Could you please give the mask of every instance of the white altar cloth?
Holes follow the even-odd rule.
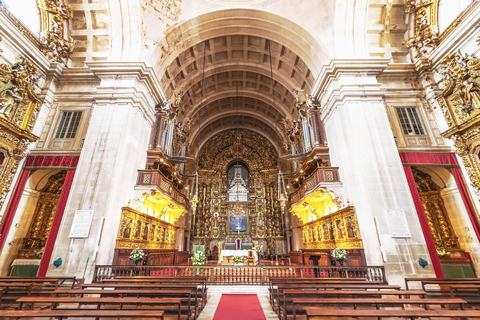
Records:
[[[248,257],[248,250],[222,250],[220,254],[219,262],[222,262],[225,255],[227,257],[232,256],[241,256]],[[253,255],[255,259],[255,261],[256,263],[258,259],[257,256],[257,252],[255,251],[253,251]]]

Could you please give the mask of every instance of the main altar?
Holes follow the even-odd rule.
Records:
[[[224,257],[235,257],[233,256],[248,257],[249,255],[249,250],[222,250],[220,253],[218,262],[221,263],[223,262]],[[258,257],[257,252],[252,250],[253,254],[254,259],[255,257],[255,262],[259,261],[258,260]]]

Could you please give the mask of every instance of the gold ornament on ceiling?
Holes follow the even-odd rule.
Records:
[[[62,63],[66,63],[68,58],[74,49],[74,45],[73,41],[65,38],[66,34],[65,35],[64,25],[66,21],[72,19],[73,14],[70,6],[62,4],[60,0],[39,0],[39,7],[41,10],[43,28],[40,36],[41,50],[50,61]]]

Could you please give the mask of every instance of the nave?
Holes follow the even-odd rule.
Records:
[[[426,278],[407,278],[404,286],[390,285],[382,281],[375,281],[364,278],[347,277],[348,269],[341,277],[270,277],[267,285],[212,285],[207,277],[199,275],[193,276],[116,276],[89,284],[75,277],[65,278],[41,277],[31,278],[12,277],[0,279],[1,297],[0,304],[2,319],[78,319],[99,318],[136,319],[235,320],[305,319],[310,320],[363,318],[392,319],[414,318],[445,319],[480,319],[480,280],[476,278],[448,279]]]

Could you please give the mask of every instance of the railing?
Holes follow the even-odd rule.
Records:
[[[120,276],[169,276],[173,277],[180,276],[206,276],[208,284],[217,284],[221,285],[230,284],[242,284],[259,285],[268,284],[270,277],[302,278],[329,277],[352,278],[364,278],[369,281],[374,281],[382,283],[387,283],[383,266],[349,267],[324,267],[302,266],[123,266],[97,265],[95,268],[95,274],[93,282],[99,282],[105,279],[110,279]]]
[[[298,189],[291,193],[289,197],[290,198],[290,202],[294,204],[298,202],[311,192],[318,187],[319,184],[326,182],[339,182],[338,167],[319,167],[308,177],[304,180],[300,181],[300,185]]]

